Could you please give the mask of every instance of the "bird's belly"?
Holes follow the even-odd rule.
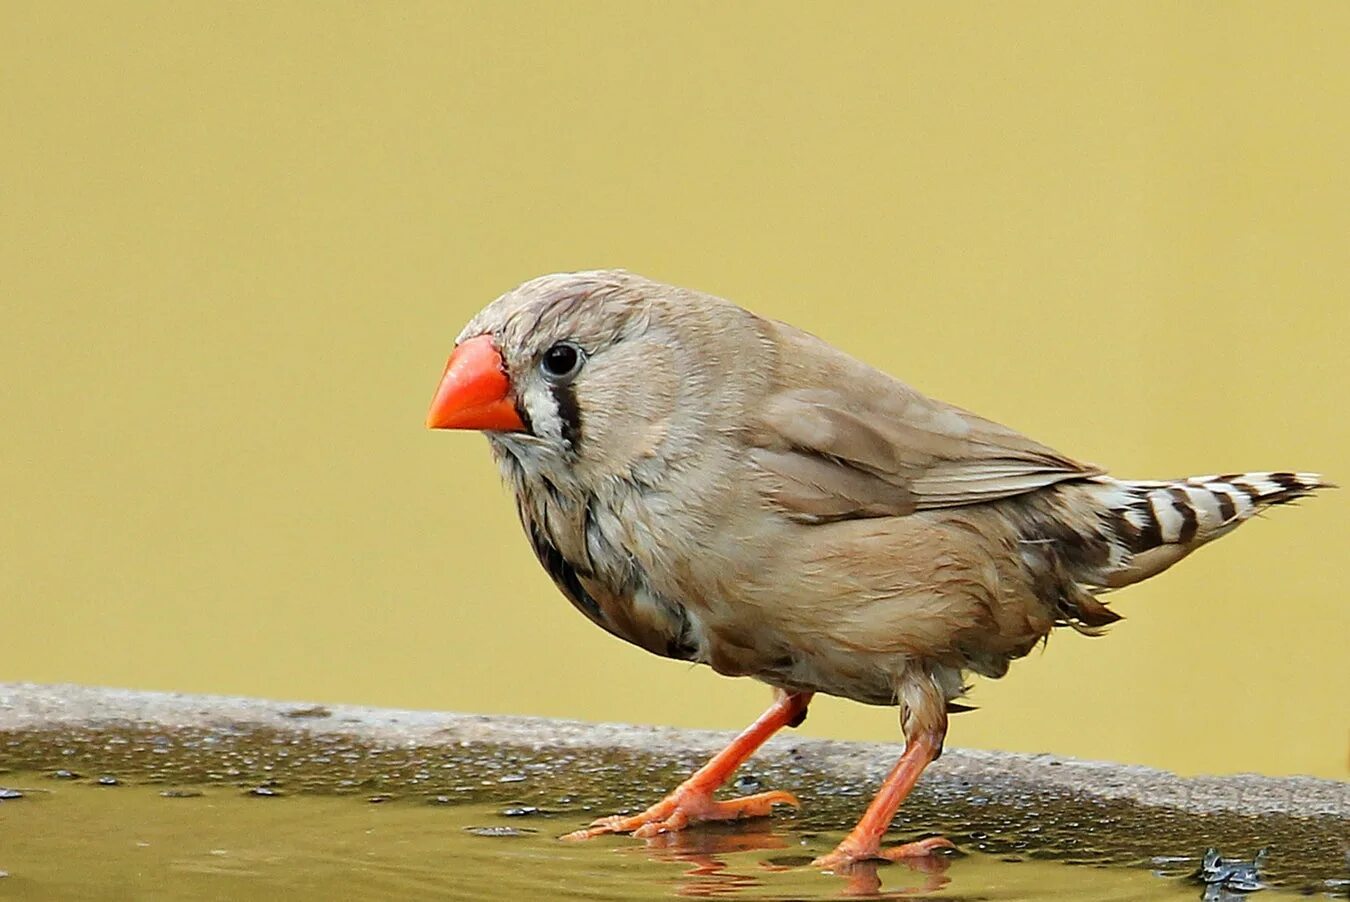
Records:
[[[715,625],[703,624],[703,661],[719,673],[728,676],[747,676],[788,691],[822,693],[875,705],[894,706],[897,681],[912,663],[907,655],[892,653],[869,653],[846,649],[823,635],[810,642],[783,633],[762,622],[753,630],[719,628]]]
[[[862,703],[881,706],[896,705],[896,685],[894,671],[880,668],[856,669],[850,671],[814,666],[814,662],[798,660],[790,668],[754,675],[759,679],[773,686],[795,692],[809,691],[848,699]],[[895,671],[903,672],[909,662],[895,662]]]

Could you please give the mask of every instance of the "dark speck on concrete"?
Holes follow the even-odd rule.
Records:
[[[738,777],[734,782],[733,787],[736,792],[742,794],[751,794],[763,791],[764,787],[762,782],[756,777],[750,774],[746,774]]]
[[[328,707],[316,705],[317,706],[299,707],[291,708],[281,712],[281,716],[293,719],[310,719],[327,718],[332,716],[332,712]]]

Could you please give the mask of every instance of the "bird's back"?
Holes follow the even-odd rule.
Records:
[[[943,682],[958,689],[964,669],[998,677],[1057,625],[1094,635],[1121,616],[1105,603],[1102,593],[1154,575],[1267,507],[1295,500],[1325,485],[1316,474],[1285,472],[1236,474],[1166,481],[1120,481],[990,420],[938,401],[792,327],[767,322],[767,393],[747,412],[742,463],[745,484],[754,496],[747,514],[745,489],[727,499],[735,535],[753,537],[744,550],[708,555],[719,577],[699,586],[721,594],[704,618],[716,667],[726,673],[749,673],[792,688],[829,692],[875,703],[890,703],[899,672],[920,662],[950,673]],[[728,557],[752,564],[728,567]]]

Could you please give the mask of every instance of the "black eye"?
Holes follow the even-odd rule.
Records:
[[[554,344],[544,353],[540,365],[545,375],[555,381],[568,380],[574,377],[580,369],[584,361],[584,352],[577,346],[571,342],[563,341]]]

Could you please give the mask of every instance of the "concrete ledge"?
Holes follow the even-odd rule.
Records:
[[[0,786],[18,787],[24,794],[133,801],[151,797],[343,795],[353,804],[468,806],[535,815],[556,834],[581,826],[598,815],[637,810],[654,802],[729,738],[721,733],[516,717],[498,717],[117,690],[64,685],[0,684]],[[891,827],[893,841],[939,832],[965,851],[1010,861],[1045,860],[1102,867],[1142,867],[1179,877],[1195,870],[1209,847],[1241,860],[1268,846],[1261,873],[1267,884],[1306,893],[1344,893],[1347,868],[1350,784],[1328,780],[1250,776],[1183,778],[1156,770],[1041,756],[949,749],[921,780]],[[789,790],[803,802],[800,811],[779,813],[768,824],[723,827],[730,842],[766,828],[783,842],[824,846],[853,824],[898,754],[898,745],[810,740],[786,730],[740,770],[735,789],[743,793],[765,788]],[[689,842],[716,842],[718,827],[690,831]],[[104,795],[108,786],[126,787],[119,795]]]
[[[344,738],[384,749],[431,749],[478,745],[523,748],[538,753],[606,749],[680,760],[713,750],[726,741],[728,733],[506,716],[490,716],[267,701],[243,698],[144,692],[76,686],[0,683],[0,764],[15,769],[36,768],[50,763],[24,759],[23,748],[32,759],[32,744],[21,744],[13,737],[126,728],[154,731],[199,733],[246,728],[264,730],[272,737]],[[993,801],[1014,799],[1021,795],[1125,802],[1198,814],[1282,815],[1290,817],[1350,817],[1350,783],[1309,778],[1272,778],[1252,775],[1184,778],[1159,770],[1037,755],[949,749],[924,779],[931,787],[976,787]],[[760,764],[828,775],[838,785],[876,781],[895,761],[897,745],[813,740],[784,735],[770,742],[755,760]]]

